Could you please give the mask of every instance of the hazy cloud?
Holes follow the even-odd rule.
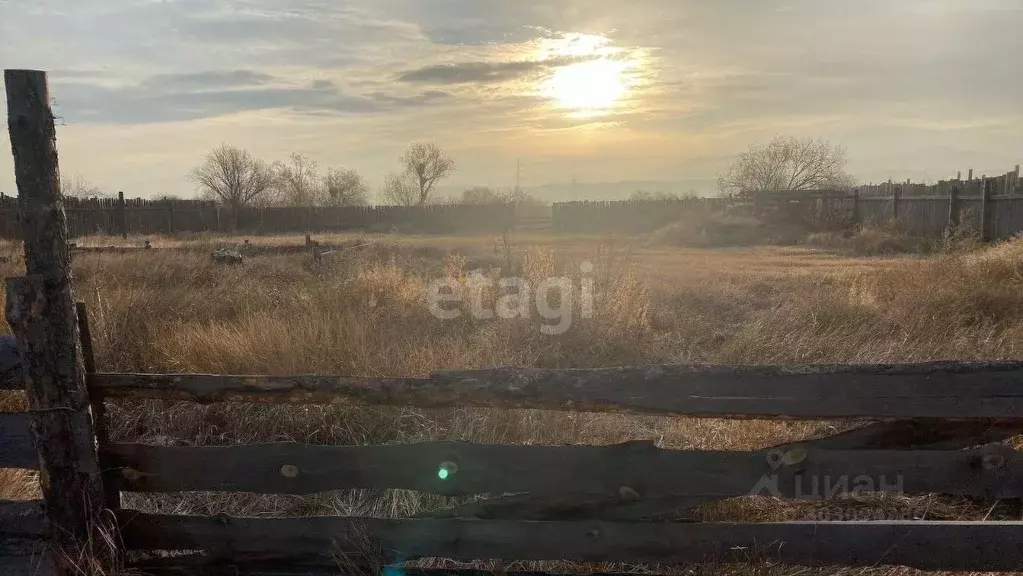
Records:
[[[230,70],[228,71],[209,71],[188,73],[160,74],[149,77],[142,84],[146,89],[159,90],[163,89],[180,90],[201,90],[247,86],[253,86],[269,84],[276,79],[273,75],[251,70]]]
[[[847,145],[856,175],[875,180],[924,174],[940,177],[967,162],[988,174],[1018,164],[1023,123],[1019,103],[1023,80],[1015,55],[1023,52],[1023,4],[1018,0],[784,0],[642,0],[628,4],[615,0],[223,0],[136,1],[132,0],[0,0],[0,32],[5,66],[51,70],[51,92],[66,126],[61,127],[62,167],[80,162],[91,180],[162,182],[151,194],[182,193],[180,176],[209,143],[236,139],[264,155],[280,157],[290,151],[343,156],[376,181],[393,168],[394,158],[410,140],[434,138],[460,160],[452,185],[508,185],[518,157],[528,184],[548,181],[705,178],[711,181],[727,159],[753,142],[781,132],[822,137]],[[537,85],[571,58],[537,60],[540,46],[576,34],[595,34],[643,65],[619,107],[608,116],[575,114],[541,95]],[[12,186],[10,169],[0,171],[0,189]],[[105,137],[116,154],[94,144]]]
[[[154,75],[132,86],[109,86],[76,80],[57,84],[57,109],[67,122],[130,124],[192,120],[254,110],[289,110],[306,113],[361,114],[377,113],[402,108],[419,107],[450,96],[446,92],[428,91],[419,94],[401,95],[374,92],[366,94],[349,94],[342,91],[331,80],[319,79],[304,85],[288,85],[286,80],[269,74],[239,70],[235,71]]]
[[[586,57],[560,57],[544,60],[528,60],[497,62],[468,62],[431,65],[401,73],[398,77],[398,81],[411,83],[453,84],[476,83],[498,83],[519,78],[558,67],[590,59]]]

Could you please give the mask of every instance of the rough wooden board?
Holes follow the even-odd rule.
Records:
[[[39,456],[34,444],[30,426],[30,417],[28,413],[22,412],[9,413],[0,411],[0,468],[39,469]]]
[[[41,537],[48,534],[48,526],[43,503],[39,500],[0,500],[0,536],[9,537]]]
[[[672,496],[636,501],[624,501],[618,496],[557,495],[515,494],[471,502],[425,514],[420,517],[538,520],[569,519],[635,520],[654,518],[679,513],[696,506],[722,499],[714,496]],[[959,422],[911,420],[875,423],[820,438],[776,445],[768,449],[787,450],[797,446],[841,450],[886,449],[936,449],[953,450],[997,442],[1020,433],[1020,424],[994,421]]]
[[[1023,523],[1017,522],[863,522],[747,524],[735,523],[617,523],[594,521],[566,522],[493,521],[487,520],[380,519],[328,517],[292,518],[246,518],[152,515],[123,511],[118,515],[127,549],[204,550],[221,559],[244,554],[249,559],[280,560],[337,550],[352,558],[363,555],[391,560],[430,557],[460,559],[501,558],[507,560],[548,560],[646,562],[744,561],[756,557],[790,564],[868,566],[890,564],[929,569],[962,570],[1023,570]]]
[[[7,576],[54,576],[57,574],[52,555],[43,551],[37,554],[8,556],[0,555],[0,574]]]
[[[1023,421],[1023,362],[939,362],[902,365],[714,366],[692,365],[663,365],[583,370],[511,368],[438,373],[426,378],[381,379],[307,375],[291,376],[256,376],[180,374],[92,374],[89,381],[109,397],[178,399],[200,402],[244,402],[413,405],[421,407],[485,407],[627,412],[715,417],[769,417],[819,419],[850,417],[893,420],[910,418],[1001,419]]]
[[[22,231],[27,276],[7,279],[6,318],[18,342],[34,436],[39,455],[41,487],[53,528],[54,547],[65,552],[57,555],[58,570],[70,574],[75,568],[69,560],[94,542],[91,532],[99,520],[103,502],[99,466],[89,407],[72,290],[71,259],[63,197],[60,188],[54,122],[45,72],[32,70],[4,70],[10,140],[18,195],[19,221]]]
[[[205,447],[116,444],[104,449],[104,460],[122,468],[122,489],[150,492],[179,491],[238,491],[260,493],[306,494],[337,489],[368,488],[401,488],[448,495],[519,492],[552,495],[624,495],[626,499],[690,496],[728,497],[756,493],[773,496],[818,498],[857,490],[868,492],[894,490],[910,493],[941,493],[978,498],[999,499],[1023,497],[1023,455],[1007,446],[993,445],[969,451],[822,450],[808,445],[754,452],[665,450],[643,441],[603,446],[548,446],[488,445],[460,442],[438,442],[361,446],[324,446],[290,443]]]
[[[833,435],[794,444],[811,444],[816,447],[827,449],[895,449],[906,450],[915,449],[953,450],[1000,442],[1023,433],[1023,422],[1015,421],[984,420],[952,422],[944,420],[906,420],[876,423],[849,430]]]

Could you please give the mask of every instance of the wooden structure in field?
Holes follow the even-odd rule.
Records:
[[[753,493],[780,498],[837,498],[851,491],[939,493],[988,500],[1023,498],[1023,456],[1003,442],[1023,430],[1023,362],[945,362],[907,365],[817,366],[646,366],[590,370],[500,369],[439,373],[427,378],[97,373],[84,308],[74,305],[69,269],[70,256],[43,72],[6,71],[28,275],[7,281],[7,315],[23,351],[24,379],[5,386],[28,390],[29,413],[0,413],[0,468],[39,469],[43,480],[43,502],[0,502],[0,572],[73,574],[80,566],[109,567],[119,559],[147,573],[194,574],[346,573],[424,557],[669,564],[701,562],[744,562],[757,557],[790,564],[869,566],[887,564],[946,570],[1023,570],[1023,522],[849,521],[754,523],[657,521],[666,515],[705,503]],[[438,442],[369,446],[334,446],[282,443],[224,446],[161,446],[110,442],[105,433],[104,403],[145,399],[197,402],[375,405],[605,411],[701,418],[850,419],[875,421],[842,434],[756,451],[665,450],[645,441],[603,446],[531,446]],[[453,496],[490,495],[422,518],[327,517],[261,518],[156,514],[121,508],[120,493],[194,491],[300,494],[357,488],[398,488]]]

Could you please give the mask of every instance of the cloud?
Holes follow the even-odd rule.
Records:
[[[484,84],[505,82],[548,70],[595,58],[591,57],[566,56],[542,60],[527,60],[496,62],[466,62],[431,65],[403,72],[398,75],[398,81],[407,83],[452,84],[479,83]]]
[[[398,109],[424,106],[451,96],[447,92],[429,91],[417,94],[390,94],[378,91],[366,94],[345,93],[330,80],[319,79],[305,85],[296,85],[273,75],[244,70],[153,75],[131,86],[110,86],[76,79],[57,83],[55,88],[57,111],[69,123],[143,124],[157,122],[194,120],[247,111],[280,109],[303,113],[330,114],[373,114]]]
[[[274,81],[275,77],[269,74],[251,70],[239,69],[240,70],[216,71],[207,71],[191,73],[160,74],[149,77],[143,83],[144,87],[155,90],[160,89],[185,90],[189,89],[202,90],[248,86],[265,85]]]

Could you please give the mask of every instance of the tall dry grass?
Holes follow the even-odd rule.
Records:
[[[504,246],[488,254],[418,246],[413,242],[370,244],[340,252],[317,266],[307,256],[262,253],[235,267],[213,265],[208,254],[212,239],[177,250],[117,255],[75,256],[75,294],[89,306],[99,368],[110,371],[250,373],[324,373],[371,376],[423,375],[438,370],[505,365],[583,367],[659,362],[745,363],[918,361],[940,359],[1023,359],[1023,240],[978,251],[947,254],[863,272],[861,262],[846,273],[814,274],[792,257],[792,272],[680,276],[671,283],[653,282],[639,273],[645,252],[609,246],[571,255],[543,246]],[[333,444],[405,442],[437,439],[500,443],[550,444],[567,443],[601,444],[648,438],[663,447],[753,449],[834,431],[836,424],[823,422],[751,422],[525,411],[220,405],[200,406],[184,403],[141,402],[112,404],[109,412],[114,440],[166,444],[206,444],[290,440]],[[581,257],[594,262],[594,317],[579,319],[560,337],[541,334],[539,317],[481,321],[467,315],[445,322],[430,315],[426,301],[427,284],[443,274],[463,278],[476,268],[493,277],[517,274],[534,282],[550,275],[568,275],[578,284]],[[449,505],[452,499],[399,490],[357,490],[298,497],[207,493],[129,496],[126,505],[154,511],[256,515],[348,514],[403,517]],[[929,496],[894,498],[888,497],[830,502],[829,511],[865,509],[935,519],[998,517],[1016,513],[1009,507]],[[726,501],[696,510],[696,519],[757,521],[814,517],[819,505],[755,497]],[[0,477],[0,498],[31,496],[32,478],[11,473]],[[736,255],[727,251],[707,251],[695,257],[691,251],[672,264],[683,270],[697,258],[714,259],[724,270]],[[24,273],[13,250],[2,267],[9,276]]]

